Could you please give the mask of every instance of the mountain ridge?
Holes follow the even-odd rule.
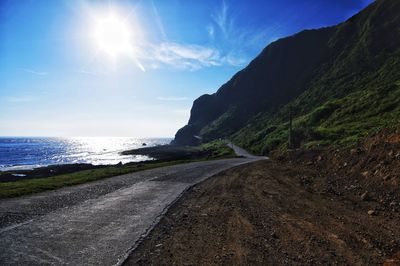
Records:
[[[393,0],[378,0],[346,21],[335,26],[312,30],[306,30],[271,43],[245,68],[237,73],[214,94],[201,96],[194,101],[188,125],[177,131],[173,144],[190,145],[196,142],[195,136],[199,136],[206,140],[218,138],[231,138],[237,143],[258,153],[267,153],[273,149],[286,146],[288,138],[287,121],[289,104],[294,108],[296,118],[294,122],[297,129],[305,132],[296,132],[296,140],[301,147],[311,142],[319,141],[318,145],[336,143],[340,142],[340,136],[311,136],[320,134],[316,130],[341,109],[349,107],[345,97],[361,91],[370,93],[380,87],[379,92],[391,91],[393,96],[387,95],[388,105],[394,106],[390,111],[399,112],[399,104],[395,96],[399,94],[400,22],[400,3]],[[364,136],[377,127],[361,128],[356,132],[341,132],[344,138],[352,138],[353,143],[357,138]],[[312,115],[319,107],[330,114],[325,114],[318,120],[310,121]],[[384,121],[393,121],[393,116]],[[330,103],[339,100],[344,102]]]

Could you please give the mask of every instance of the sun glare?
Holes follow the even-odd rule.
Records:
[[[128,28],[123,19],[119,17],[115,14],[111,14],[104,18],[97,19],[94,31],[94,36],[98,49],[108,54],[113,57],[123,54],[130,55],[132,52],[132,34],[133,34],[132,30]]]
[[[99,57],[103,55],[107,55],[107,59],[111,59],[114,64],[111,65],[115,66],[117,59],[122,59],[124,57],[130,60],[141,70],[145,72],[146,70],[139,59],[143,52],[142,46],[145,41],[142,29],[133,9],[129,12],[119,7],[112,7],[104,8],[88,6],[87,9],[88,18],[90,18],[89,39],[96,48],[94,56]]]

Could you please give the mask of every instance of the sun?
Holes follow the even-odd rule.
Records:
[[[92,44],[96,47],[95,51],[95,57],[99,58],[103,55],[107,55],[106,59],[111,59],[112,65],[116,66],[118,59],[129,59],[141,70],[145,72],[146,70],[141,61],[145,56],[146,52],[143,48],[146,43],[141,25],[133,9],[127,13],[126,11],[114,6],[105,8],[89,6],[87,16],[90,20],[90,28],[87,28],[89,34],[84,34],[89,37]],[[129,61],[123,60],[124,64]]]
[[[109,14],[108,16],[101,18],[97,18],[94,29],[94,36],[95,42],[99,50],[104,52],[113,57],[115,57],[124,54],[129,55],[132,51],[132,32],[122,18],[115,14]]]

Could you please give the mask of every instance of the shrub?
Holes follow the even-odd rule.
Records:
[[[323,119],[325,119],[329,117],[334,111],[340,107],[340,102],[336,100],[337,101],[332,101],[328,102],[321,106],[315,109],[310,115],[310,124],[314,125],[318,123]]]

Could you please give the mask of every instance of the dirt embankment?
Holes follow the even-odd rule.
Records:
[[[359,199],[378,203],[375,210],[378,212],[383,210],[400,212],[400,206],[400,129],[396,130],[384,130],[379,133],[367,138],[356,147],[350,150],[333,150],[306,152],[300,151],[294,151],[288,154],[274,154],[273,157],[282,163],[286,163],[298,167],[317,171],[318,175],[312,179],[306,178],[302,180],[304,185],[309,187],[316,191],[321,191],[328,192],[357,201]]]
[[[371,138],[354,150],[346,152],[332,151],[309,153],[291,153],[288,161],[275,160],[259,162],[229,170],[195,187],[175,204],[157,226],[128,259],[127,265],[263,265],[327,265],[332,264],[349,265],[400,265],[400,223],[398,182],[399,156],[399,143],[394,134],[383,133]]]

